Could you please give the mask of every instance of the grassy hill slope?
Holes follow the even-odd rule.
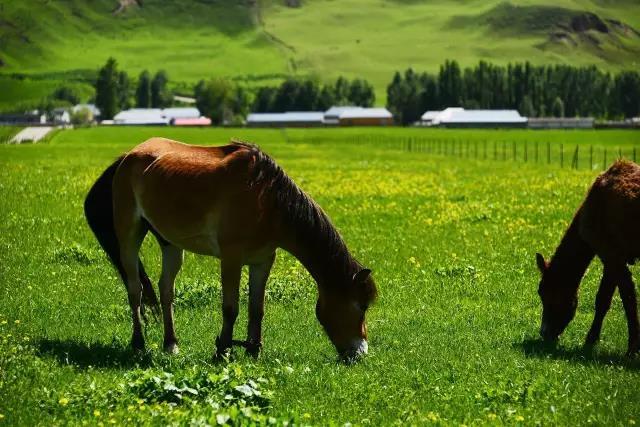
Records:
[[[90,81],[89,75],[110,56],[116,57],[124,70],[134,75],[145,69],[166,69],[173,81],[190,85],[199,79],[217,75],[233,77],[252,85],[271,84],[289,74],[316,75],[325,81],[341,75],[365,77],[374,83],[380,99],[394,71],[410,66],[433,71],[447,58],[456,59],[466,66],[483,59],[498,63],[529,60],[535,63],[595,64],[610,70],[637,68],[640,53],[640,8],[631,0],[528,0],[513,2],[466,0],[449,1],[439,0],[306,0],[297,8],[286,7],[283,0],[242,1],[222,0],[144,0],[141,8],[135,3],[119,13],[114,13],[118,5],[117,0],[30,0],[0,3],[0,73],[26,73],[38,87],[48,87],[62,80]],[[21,91],[0,92],[0,104],[17,101]],[[37,97],[44,92],[24,82],[25,92]]]

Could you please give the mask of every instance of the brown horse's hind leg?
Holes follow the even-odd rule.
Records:
[[[179,248],[169,244],[161,246],[162,254],[162,271],[159,283],[160,291],[160,297],[163,315],[164,333],[163,347],[166,352],[174,354],[178,353],[177,337],[175,333],[173,315],[173,305],[175,284],[175,278],[181,268],[183,259],[183,251]]]
[[[600,337],[603,321],[610,307],[616,285],[609,269],[605,266],[599,289],[596,296],[595,310],[595,314],[593,322],[585,341],[585,345],[589,347],[595,345],[598,341]]]
[[[222,329],[220,334],[216,340],[216,356],[219,357],[225,354],[227,350],[231,348],[234,324],[238,314],[239,287],[240,281],[242,264],[233,259],[225,258],[221,258],[221,273],[223,301],[222,307],[223,323]]]
[[[266,283],[275,259],[275,252],[265,263],[249,265],[249,310],[248,333],[246,347],[247,353],[257,358],[262,346],[262,337],[261,332],[264,313],[264,302]]]
[[[126,230],[118,234],[118,239],[120,243],[120,253],[123,266],[125,272],[129,303],[131,309],[133,330],[131,342],[132,347],[136,350],[144,350],[145,345],[142,331],[141,314],[142,285],[140,280],[138,266],[138,254],[146,233],[146,231],[141,222],[132,221],[128,228],[120,227],[115,230]]]
[[[632,355],[636,353],[640,350],[640,328],[637,309],[637,300],[635,290],[635,286],[629,270],[625,265],[619,285],[619,289],[625,312],[627,318],[629,338],[627,355]]]

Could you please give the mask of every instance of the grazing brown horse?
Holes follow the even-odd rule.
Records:
[[[586,346],[593,346],[599,339],[603,320],[610,306],[617,285],[627,318],[629,338],[628,343],[628,356],[638,352],[640,343],[640,331],[634,282],[626,264],[633,264],[640,256],[640,166],[628,161],[621,160],[614,164],[596,179],[570,225],[550,262],[546,262],[541,254],[536,254],[537,263],[542,275],[538,290],[543,306],[540,334],[546,340],[556,340],[573,318],[577,307],[577,294],[580,282],[589,264],[596,255],[603,261],[604,271],[596,298],[594,319],[586,340]]]
[[[282,248],[294,255],[306,268],[318,284],[319,293],[316,309],[317,317],[341,356],[349,359],[367,352],[365,312],[376,295],[376,287],[368,269],[363,268],[350,254],[344,242],[321,208],[291,180],[269,156],[253,145],[237,142],[221,147],[193,146],[162,138],[152,138],[136,147],[111,165],[94,184],[85,201],[85,212],[90,227],[116,267],[127,287],[133,322],[132,346],[136,349],[144,349],[141,321],[143,302],[157,308],[157,299],[138,255],[144,236],[150,231],[158,240],[162,254],[162,270],[159,283],[164,329],[164,350],[177,353],[177,342],[173,321],[174,280],[181,267],[184,250],[220,258],[223,296],[222,308],[223,320],[222,331],[216,340],[217,354],[222,354],[234,344],[244,345],[249,353],[257,356],[262,344],[261,328],[266,283],[274,260],[276,248]],[[249,320],[247,342],[237,342],[231,338],[237,314],[242,265],[249,265]]]

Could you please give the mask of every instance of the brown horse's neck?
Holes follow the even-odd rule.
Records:
[[[308,271],[321,288],[333,287],[338,288],[349,280],[359,269],[357,263],[350,254],[343,240],[324,214],[320,210],[319,214],[325,218],[318,217],[315,221],[292,223],[286,215],[283,222],[284,233],[280,246],[298,259]]]
[[[277,245],[295,256],[306,268],[321,288],[343,286],[359,269],[359,264],[353,259],[340,235],[320,207],[290,179],[278,165],[268,156],[255,148],[253,153],[256,158],[250,180],[250,185],[257,188],[263,209],[268,210],[270,218],[276,222],[279,233]]]
[[[581,280],[586,270],[594,257],[595,253],[584,240],[580,235],[579,225],[580,221],[581,208],[572,221],[568,229],[562,239],[548,266],[547,272],[557,277],[562,278],[557,283],[573,292],[578,289]]]

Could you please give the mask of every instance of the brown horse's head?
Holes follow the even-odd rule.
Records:
[[[319,296],[316,307],[316,316],[343,360],[352,360],[368,352],[367,331],[365,320],[365,314],[370,304],[376,298],[376,287],[368,269],[362,269],[348,279],[352,282],[344,286],[336,286],[320,288]]]
[[[566,282],[567,278],[550,268],[548,263],[539,252],[536,256],[537,265],[541,273],[541,278],[538,291],[543,307],[540,335],[546,341],[555,341],[575,316],[577,305],[577,287],[569,286]]]

